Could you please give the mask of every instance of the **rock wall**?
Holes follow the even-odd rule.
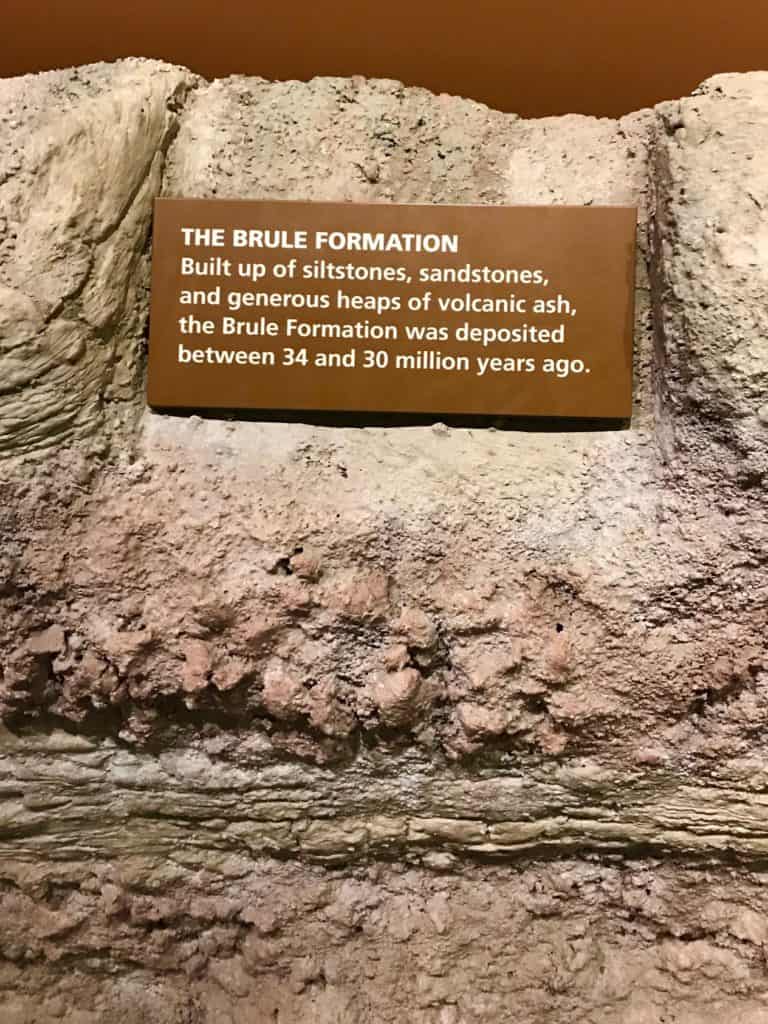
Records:
[[[157,62],[131,61],[0,82],[0,906],[0,1009],[11,1024],[138,1022],[221,1024],[569,1022],[646,1024],[768,1020],[766,854],[768,839],[765,496],[768,348],[765,337],[768,75],[717,76],[690,98],[614,121],[577,116],[530,121],[388,81],[321,79],[305,84],[237,78],[211,83]],[[550,431],[541,425],[363,424],[342,415],[314,423],[162,416],[144,408],[143,378],[152,199],[157,195],[488,203],[638,203],[635,413],[629,430]]]

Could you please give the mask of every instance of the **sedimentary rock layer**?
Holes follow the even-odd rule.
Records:
[[[614,121],[572,116],[527,122],[460,99],[363,79],[281,83],[239,78],[206,84],[182,69],[135,61],[0,83],[0,483],[0,880],[5,931],[0,987],[8,1020],[265,1022],[413,1020],[425,1024],[557,1020],[643,1024],[766,1016],[764,859],[768,837],[765,512],[766,394],[764,215],[768,182],[758,164],[768,130],[767,76],[718,76],[689,99]],[[637,203],[639,211],[634,415],[628,429],[551,430],[540,424],[425,424],[332,417],[313,423],[164,416],[144,408],[143,373],[152,197],[166,196],[501,203]]]
[[[113,67],[96,66],[65,74],[51,73],[2,82],[0,150],[0,447],[3,453],[36,450],[64,440],[84,440],[103,427],[105,408],[118,412],[140,385],[143,371],[140,356],[146,312],[147,231],[154,197],[159,190],[165,154],[177,125],[177,112],[194,78],[184,70],[143,62],[123,62]]]

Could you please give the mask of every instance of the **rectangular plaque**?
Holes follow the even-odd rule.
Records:
[[[296,410],[626,418],[631,415],[636,213],[634,207],[513,207],[159,199],[155,206],[148,386],[149,404],[159,408]]]

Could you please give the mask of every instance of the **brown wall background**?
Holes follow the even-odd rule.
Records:
[[[768,68],[768,5],[762,0],[645,0],[511,0],[507,3],[459,0],[298,0],[264,3],[245,0],[68,0],[0,0],[0,75],[7,76],[129,55],[156,56],[188,66],[209,78],[240,72],[278,79],[357,74],[395,78],[436,91],[467,95],[497,108],[530,116],[575,112],[614,116],[690,92],[700,81],[716,72]]]

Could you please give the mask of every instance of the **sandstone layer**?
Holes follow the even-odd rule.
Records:
[[[767,1020],[768,815],[765,495],[768,347],[765,337],[768,74],[717,76],[687,99],[613,121],[574,116],[527,122],[461,99],[364,79],[277,83],[237,77],[212,83],[157,62],[131,61],[0,82],[0,918],[0,1009],[12,1024],[112,1021],[215,1024],[572,1022],[646,1024]],[[639,211],[634,415],[628,429],[554,430],[538,423],[477,423],[181,417],[149,412],[143,392],[152,199],[167,196],[492,203],[635,203]]]

